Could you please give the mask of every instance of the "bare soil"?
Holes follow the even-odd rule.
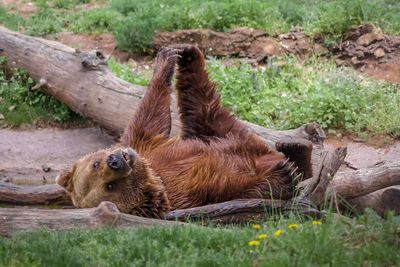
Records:
[[[0,129],[0,181],[7,182],[13,182],[19,184],[32,184],[53,183],[60,170],[70,167],[78,159],[84,155],[98,150],[99,149],[109,147],[116,142],[109,136],[97,128],[66,129],[48,128],[47,129],[22,131],[7,129]]]
[[[153,42],[156,51],[166,45],[187,43],[197,45],[208,55],[219,57],[236,57],[243,58],[250,63],[262,63],[267,59],[273,57],[281,56],[285,54],[294,54],[301,59],[306,58],[311,55],[331,56],[332,55],[336,58],[336,62],[339,66],[348,65],[374,78],[396,83],[400,83],[400,36],[386,36],[381,29],[368,24],[349,29],[347,36],[346,41],[340,44],[329,47],[323,47],[321,35],[313,38],[305,34],[301,28],[293,28],[289,33],[271,37],[265,32],[249,28],[238,28],[226,33],[218,32],[206,29],[201,29],[185,30],[173,32],[161,32],[156,35]]]
[[[208,29],[195,29],[172,32],[161,32],[156,35],[153,42],[155,50],[159,50],[161,47],[173,44],[182,44],[187,43],[196,45],[208,55],[220,57],[235,57],[246,58],[250,62],[259,63],[271,57],[280,56],[286,53],[293,53],[301,57],[305,57],[312,53],[317,54],[326,54],[328,50],[316,43],[299,28],[293,28],[289,33],[280,35],[276,37],[272,37],[262,31],[249,28],[236,28],[226,33],[213,31]]]
[[[116,48],[116,43],[112,34],[110,33],[105,33],[96,35],[90,34],[77,34],[70,32],[61,32],[53,39],[66,45],[82,50],[82,51],[99,50],[108,56],[112,56],[116,58],[119,62],[124,62],[128,61],[131,56],[129,53],[121,51]]]
[[[338,45],[333,46],[331,50],[336,56],[336,61],[338,65],[347,65],[352,66],[361,72],[369,75],[377,79],[384,80],[396,83],[400,83],[400,36],[389,36],[384,34],[380,28],[377,28],[369,24],[367,24],[349,29],[346,41]]]

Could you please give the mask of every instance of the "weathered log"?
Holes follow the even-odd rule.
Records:
[[[114,76],[108,69],[101,53],[88,53],[77,50],[57,42],[28,36],[12,31],[0,26],[0,56],[5,56],[7,60],[7,66],[13,68],[20,68],[26,70],[32,78],[38,83],[37,87],[61,101],[75,111],[91,119],[106,129],[118,134],[123,131],[142,97],[145,91],[144,87],[128,83]],[[250,129],[267,139],[272,138],[272,140],[289,137],[298,138],[304,138],[318,142],[326,137],[317,124],[301,126],[298,130],[284,131],[269,130],[247,122]],[[175,99],[173,98],[171,108],[173,134],[179,132],[179,122]]]
[[[306,186],[300,184],[300,188],[304,188],[303,189],[300,194],[300,198],[305,197],[309,198],[315,205],[319,206],[324,202],[328,186],[339,169],[345,158],[347,153],[347,148],[338,148],[333,153],[329,153],[325,152],[320,164],[318,172],[313,174],[313,178],[305,181]]]
[[[165,218],[168,220],[178,220],[182,221],[189,220],[212,220],[213,222],[224,223],[238,223],[247,222],[253,220],[258,220],[262,218],[267,218],[275,215],[286,214],[293,212],[298,214],[315,218],[321,216],[321,212],[310,207],[303,207],[297,205],[291,201],[287,201],[263,199],[238,199],[235,200],[198,207],[172,211],[167,213]]]
[[[343,203],[344,207],[352,211],[361,212],[367,208],[373,209],[376,213],[382,216],[389,211],[393,211],[396,215],[400,214],[400,186],[393,186],[395,187],[390,187],[379,190],[359,197],[348,199]]]
[[[335,192],[342,197],[346,199],[350,199],[362,196],[384,188],[396,185],[400,185],[400,164],[396,162],[381,162],[369,168],[352,171],[344,171],[337,174],[328,188],[327,193],[331,194]]]
[[[66,195],[65,189],[56,184],[45,185],[41,186],[18,186],[8,183],[0,183],[0,203],[12,204],[17,205],[38,205],[42,204],[49,205],[72,205],[72,202],[69,196]]]
[[[101,202],[98,207],[89,209],[79,209],[61,210],[12,208],[0,208],[0,235],[10,235],[15,232],[23,231],[44,230],[59,230],[80,229],[93,228],[105,226],[110,226],[122,228],[132,228],[158,226],[164,226],[185,225],[182,223],[170,221],[146,218],[120,213],[115,204],[108,202]]]

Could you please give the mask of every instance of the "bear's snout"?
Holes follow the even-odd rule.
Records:
[[[124,160],[123,160],[122,156],[115,154],[110,154],[107,159],[107,163],[108,167],[114,170],[118,170],[122,168],[124,164]]]

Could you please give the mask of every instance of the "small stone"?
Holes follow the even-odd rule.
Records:
[[[4,115],[0,113],[0,120],[4,120]]]
[[[314,45],[314,49],[313,47],[314,53],[314,54],[319,55],[325,55],[329,53],[329,50],[323,46],[317,43],[315,44]]]
[[[380,58],[384,57],[386,53],[385,52],[382,48],[379,48],[374,51],[374,55],[376,58]]]
[[[51,166],[50,168],[47,164],[43,164],[42,166],[42,170],[45,172],[50,172],[51,170]]]
[[[367,46],[377,41],[380,41],[384,39],[384,35],[380,33],[367,33],[358,38],[357,43],[359,45],[363,46]]]
[[[7,109],[11,112],[15,110],[16,109],[16,105],[13,105],[11,106]]]

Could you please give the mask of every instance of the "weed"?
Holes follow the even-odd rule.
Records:
[[[324,62],[318,63],[311,59],[305,63],[305,67],[301,67],[294,58],[287,58],[283,61],[270,62],[266,69],[254,69],[247,65],[227,66],[216,60],[210,60],[209,67],[210,75],[218,84],[224,105],[230,107],[234,113],[246,120],[271,128],[285,129],[297,127],[304,123],[314,121],[319,123],[324,129],[345,129],[350,132],[358,134],[365,132],[376,134],[386,134],[396,137],[400,137],[400,118],[397,114],[400,109],[400,90],[399,86],[358,76],[356,72],[350,69],[337,69],[332,62]]]
[[[129,65],[125,64],[121,64],[117,63],[114,59],[112,59],[108,61],[108,67],[117,77],[133,84],[145,86],[149,84],[149,79],[145,78],[142,74],[134,71],[132,69]]]
[[[96,9],[92,9],[88,11],[82,12],[78,14],[71,19],[71,23],[69,29],[76,33],[94,33],[96,34],[101,33],[113,31],[112,30],[114,26],[120,23],[121,17],[120,13],[112,10],[101,8]]]
[[[61,31],[61,30],[67,23],[66,19],[67,17],[61,14],[55,14],[50,8],[44,8],[46,9],[41,9],[37,12],[31,15],[25,24],[26,28],[26,34],[37,36],[43,36],[43,35],[56,33]]]
[[[25,22],[23,18],[22,17],[15,13],[6,12],[8,11],[0,5],[0,24],[1,24],[8,28],[12,30],[19,30],[20,27],[23,26]]]
[[[62,123],[79,120],[80,116],[72,111],[63,104],[54,98],[42,92],[38,91],[34,92],[30,91],[35,82],[23,71],[16,71],[10,79],[6,78],[3,72],[0,72],[0,95],[1,99],[0,111],[4,116],[7,123],[13,127],[17,127],[23,124],[29,124],[41,119],[45,119]]]

